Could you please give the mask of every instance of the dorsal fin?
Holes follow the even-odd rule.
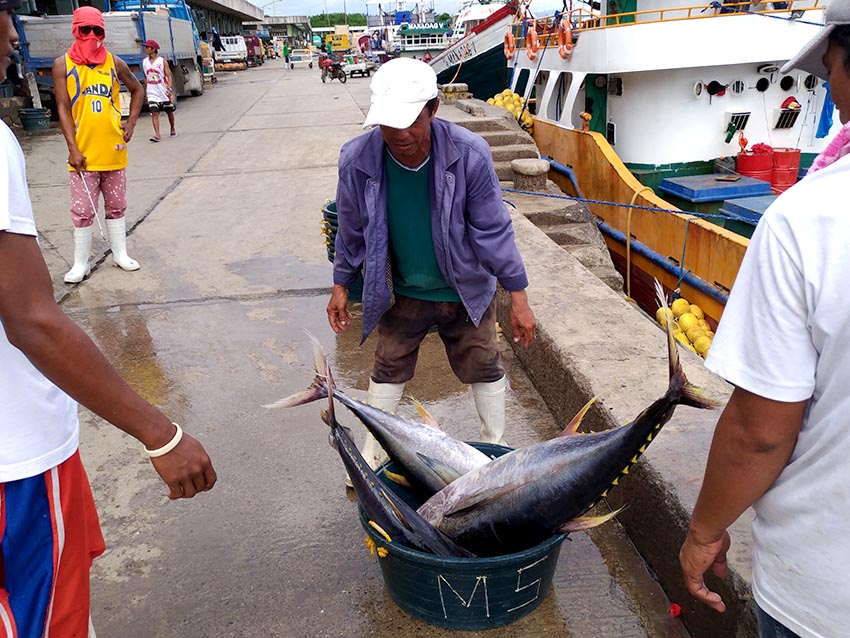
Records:
[[[423,420],[425,424],[438,430],[442,430],[437,421],[426,409],[420,402],[413,397],[410,397],[413,403],[416,410],[419,414]]]
[[[559,436],[567,436],[577,434],[577,431],[584,417],[597,398],[596,395],[585,404],[567,425]]]

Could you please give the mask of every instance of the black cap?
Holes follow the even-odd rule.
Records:
[[[0,11],[13,10],[18,10],[21,6],[21,0],[0,0]]]

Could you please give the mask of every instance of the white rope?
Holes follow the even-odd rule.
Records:
[[[103,240],[107,240],[104,235],[103,226],[100,220],[98,213],[98,206],[95,204],[89,189],[85,180],[85,173],[80,171],[80,175],[83,185],[88,197],[93,211],[94,217],[97,223],[99,229],[100,235]]]

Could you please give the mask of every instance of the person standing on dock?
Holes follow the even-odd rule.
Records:
[[[71,214],[74,227],[74,265],[64,277],[65,283],[79,283],[89,274],[92,232],[100,197],[103,196],[107,231],[114,264],[128,271],[139,270],[139,263],[128,256],[126,248],[126,185],[127,145],[131,139],[144,101],[144,89],[123,60],[107,51],[104,44],[106,35],[102,12],[92,6],[83,6],[74,11],[72,25],[74,42],[68,52],[53,62],[54,93],[60,125],[69,151],[68,161],[71,198]],[[122,124],[119,94],[121,82],[126,86],[131,96],[128,119]]]
[[[332,296],[327,307],[328,321],[336,334],[349,328],[352,316],[347,308],[348,288],[364,273],[362,340],[377,326],[378,337],[367,402],[390,412],[396,409],[407,381],[413,377],[420,344],[433,325],[444,342],[451,367],[461,381],[471,385],[481,424],[481,441],[504,444],[506,380],[496,341],[495,293],[497,280],[510,294],[513,338],[527,347],[533,339],[536,323],[525,293],[528,281],[487,143],[481,137],[454,124],[435,118],[439,104],[436,73],[422,61],[400,58],[382,65],[371,82],[371,105],[363,128],[375,127],[344,145],[340,152],[337,196],[338,230],[336,238]],[[368,434],[362,453],[373,468],[387,457],[373,437]]]
[[[0,634],[3,638],[45,636],[94,637],[90,616],[90,570],[93,559],[104,552],[105,546],[92,493],[79,450],[80,431],[77,401],[139,441],[146,449],[153,468],[168,487],[169,499],[190,498],[213,487],[217,477],[204,447],[136,393],[121,378],[82,329],[73,323],[55,301],[50,275],[41,252],[27,184],[24,155],[12,130],[0,121]],[[18,36],[11,16],[21,0],[0,0],[0,83],[4,80]]]
[[[795,68],[828,80],[843,127],[803,180],[781,195],[763,216],[750,243],[705,365],[736,386],[715,430],[703,484],[680,556],[686,586],[696,598],[722,613],[726,607],[719,594],[708,589],[703,576],[710,568],[720,578],[727,574],[728,527],[749,507],[754,506],[752,587],[761,637],[820,638],[848,635],[850,553],[847,536],[850,502],[847,484],[850,479],[850,395],[846,381],[850,375],[850,302],[845,275],[850,267],[850,222],[846,201],[850,172],[850,0],[832,0],[825,12],[825,28],[780,70],[784,74]]]
[[[157,41],[150,39],[143,44],[147,56],[142,63],[147,100],[154,130],[154,137],[150,138],[151,143],[161,141],[159,121],[159,111],[165,112],[169,122],[171,138],[176,136],[175,119],[174,113],[176,109],[173,99],[173,77],[168,62],[158,55],[159,45]]]

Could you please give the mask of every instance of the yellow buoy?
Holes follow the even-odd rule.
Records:
[[[689,312],[690,306],[689,302],[685,298],[680,298],[673,301],[671,305],[671,308],[675,316],[678,317],[685,313]]]

